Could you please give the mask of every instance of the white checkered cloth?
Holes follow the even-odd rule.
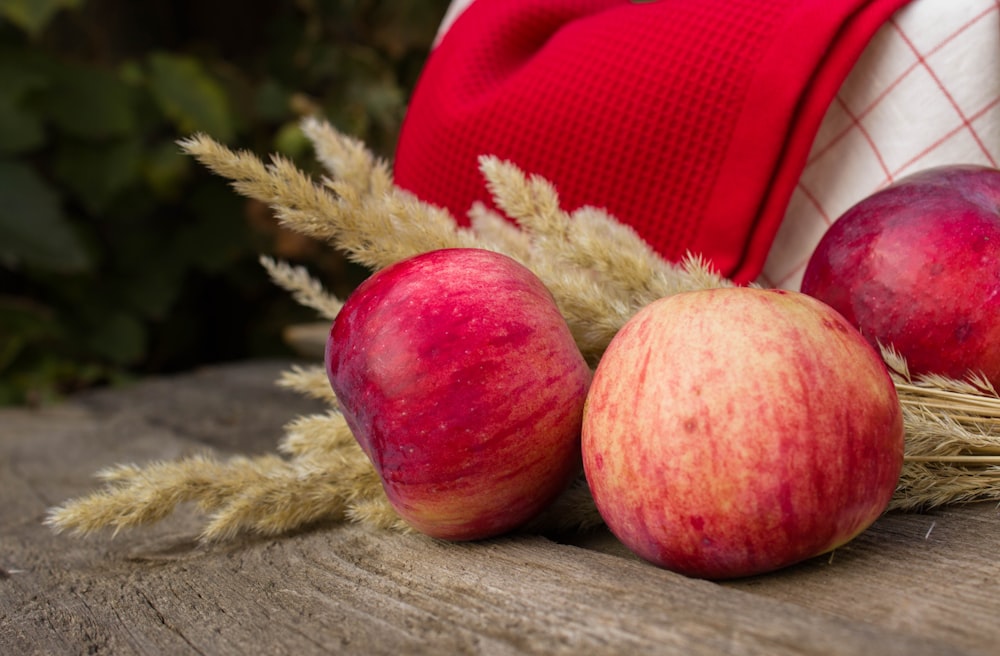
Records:
[[[898,178],[928,167],[957,163],[981,164],[997,167],[1000,157],[1000,0],[918,0],[904,7],[877,33],[860,58],[826,114],[769,255],[760,282],[766,285],[797,290],[811,253],[831,223],[855,203]]]

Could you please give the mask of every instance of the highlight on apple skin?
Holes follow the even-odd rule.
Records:
[[[585,409],[582,442],[584,469],[597,507],[612,532],[636,554],[657,565],[689,576],[712,579],[743,577],[779,569],[837,548],[861,533],[885,510],[896,486],[903,462],[903,422],[896,390],[879,355],[843,317],[824,304],[801,293],[749,288],[731,288],[682,293],[655,302],[635,315],[614,338],[596,370]]]
[[[1000,170],[974,165],[952,165],[928,169],[902,179],[855,204],[833,223],[811,255],[800,290],[833,306],[875,344],[890,345],[907,359],[911,374],[936,374],[961,379],[971,373],[984,375],[995,387],[1000,387],[1000,259]]]
[[[505,255],[478,249],[445,249],[421,254],[375,273],[352,293],[333,324],[326,350],[326,370],[348,425],[376,469],[392,507],[415,529],[434,537],[452,540],[473,540],[498,535],[519,526],[550,504],[580,472],[580,433],[584,401],[592,375],[548,289],[530,270]]]

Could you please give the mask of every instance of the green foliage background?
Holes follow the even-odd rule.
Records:
[[[202,130],[220,141],[264,155],[278,151],[311,168],[311,153],[297,126],[302,116],[317,113],[390,158],[408,98],[448,1],[386,0],[0,0],[0,404],[42,402],[79,388],[144,374],[174,371],[209,362],[282,353],[281,327],[293,321],[314,319],[270,283],[256,259],[263,252],[306,265],[336,293],[345,295],[364,275],[327,248],[279,230],[267,209],[244,199],[179,151],[176,139]]]

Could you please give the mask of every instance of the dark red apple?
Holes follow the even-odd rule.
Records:
[[[348,424],[380,476],[387,497],[399,514],[417,530],[438,538],[461,540],[484,538],[512,530],[545,508],[580,471],[580,433],[583,405],[592,375],[549,291],[531,271],[505,255],[478,249],[447,249],[422,254],[375,273],[351,294],[332,326],[326,352],[327,373]]]
[[[954,165],[925,170],[900,180],[854,205],[831,226],[816,248],[805,271],[801,290],[835,307],[874,344],[890,345],[906,358],[912,374],[933,373],[961,379],[971,372],[980,373],[1000,387],[1000,171],[989,167]]]

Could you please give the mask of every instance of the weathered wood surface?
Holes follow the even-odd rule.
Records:
[[[40,524],[48,507],[93,489],[92,472],[111,464],[173,458],[209,449],[222,453],[272,451],[287,420],[316,406],[272,385],[284,363],[250,363],[205,370],[176,378],[145,381],[125,389],[89,394],[47,410],[0,410],[0,654],[236,654],[403,653],[564,654],[637,653],[722,654],[984,654],[1000,652],[1000,595],[996,594],[1000,515],[993,505],[979,505],[926,514],[888,515],[848,547],[784,572],[723,584],[690,580],[639,561],[604,531],[561,544],[530,535],[469,544],[448,544],[413,535],[386,534],[358,526],[323,526],[289,537],[207,547],[195,543],[200,517],[184,512],[151,529],[82,540],[53,534]]]

